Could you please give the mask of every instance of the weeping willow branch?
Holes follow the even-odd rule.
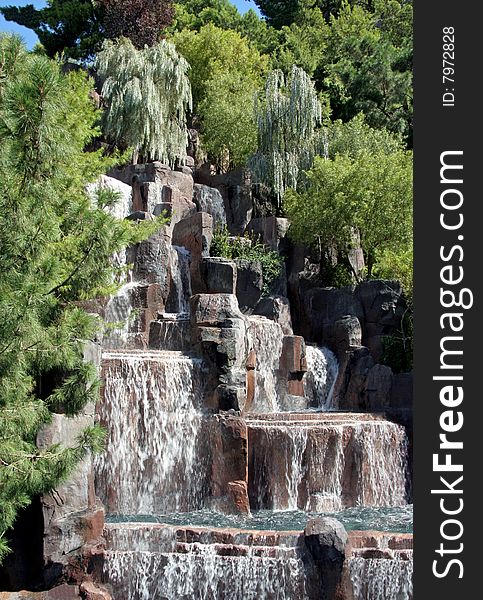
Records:
[[[172,165],[178,159],[184,159],[188,142],[186,114],[192,107],[191,87],[187,74],[189,66],[186,60],[177,53],[173,45],[164,40],[153,46],[138,51],[128,39],[122,38],[117,43],[105,42],[102,50],[98,56],[96,64],[99,75],[104,81],[102,95],[107,104],[104,123],[106,133],[120,147],[133,147],[134,156],[141,154],[148,160],[158,160]]]

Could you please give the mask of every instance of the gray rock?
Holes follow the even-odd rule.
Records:
[[[285,335],[292,335],[293,333],[289,301],[286,297],[280,296],[272,296],[270,297],[262,298],[255,307],[254,314],[264,316],[280,324]]]
[[[263,284],[263,277],[261,263],[254,261],[250,261],[242,259],[236,259],[237,271],[237,278],[236,293],[240,308],[244,312],[252,310],[257,304],[261,296]]]
[[[99,191],[106,190],[112,191],[118,195],[117,201],[110,207],[106,210],[114,216],[121,219],[127,217],[133,210],[133,198],[131,184],[124,183],[115,178],[105,175],[101,175],[95,183],[86,185],[86,189],[87,193],[93,203],[96,203],[97,194]]]
[[[283,249],[283,243],[286,237],[290,224],[289,219],[270,216],[268,217],[262,217],[251,220],[247,228],[249,232],[256,236],[274,251],[279,251]]]
[[[225,226],[227,222],[223,197],[222,196],[218,189],[201,184],[195,184],[194,187],[193,199],[199,211],[205,212],[212,215],[215,228]]]
[[[204,257],[201,263],[201,274],[206,292],[210,294],[220,293],[227,294],[234,294],[237,289],[237,267],[234,261],[217,257]]]
[[[243,315],[240,311],[236,296],[232,294],[199,294],[190,297],[191,319],[192,324],[215,326],[222,324],[229,319],[243,319]]]
[[[321,598],[324,600],[329,600],[334,598],[338,586],[341,581],[346,549],[348,538],[347,532],[341,523],[335,519],[330,517],[316,517],[309,521],[304,531],[305,543],[321,573],[323,585],[321,592]]]
[[[235,235],[241,235],[245,232],[246,228],[252,217],[253,209],[253,201],[251,187],[251,176],[249,170],[240,168],[224,174],[216,175],[212,174],[211,170],[209,165],[203,165],[201,168],[196,170],[194,175],[196,182],[218,189],[223,198],[226,212],[227,224],[229,231]]]
[[[333,346],[337,354],[339,354],[348,350],[353,347],[362,345],[362,330],[360,322],[356,316],[347,315],[337,320],[334,324],[333,339]]]

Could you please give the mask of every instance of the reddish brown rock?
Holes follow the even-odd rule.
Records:
[[[241,514],[250,515],[250,510],[247,486],[247,481],[232,481],[227,484],[228,490],[228,494],[232,501],[237,513]]]
[[[84,600],[112,600],[112,597],[109,592],[91,581],[86,581],[81,584],[80,588],[81,596]]]
[[[216,505],[222,507],[228,512],[246,514],[250,512],[247,488],[248,472],[248,464],[247,460],[248,452],[248,440],[246,422],[240,417],[220,415],[213,421],[212,436],[213,452],[212,475],[212,493]]]
[[[207,213],[198,212],[178,222],[174,227],[172,240],[174,245],[185,247],[191,253],[191,263],[190,268],[192,292],[196,294],[204,291],[203,280],[201,270],[201,263],[202,257],[208,257],[213,233],[213,217]]]

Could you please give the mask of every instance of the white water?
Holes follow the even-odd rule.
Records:
[[[217,554],[214,545],[192,543],[187,553],[119,552],[106,552],[105,572],[115,592],[115,598],[134,600],[270,600],[303,600],[307,598],[305,590],[303,562],[297,558],[271,558],[255,556],[255,548],[246,547],[248,554],[244,556],[221,556]]]
[[[191,295],[190,262],[190,253],[186,248],[178,246],[172,246],[170,250],[170,270],[171,274],[170,293],[168,300],[167,312],[176,313],[188,313],[189,309],[189,299]]]
[[[354,593],[354,600],[413,600],[413,586],[412,582],[413,568],[413,560],[370,559],[359,557],[349,559],[349,570]]]
[[[202,362],[175,352],[151,352],[106,352],[103,356],[105,387],[98,413],[108,432],[106,451],[96,458],[96,488],[109,513],[122,514],[159,514],[167,511],[188,510],[201,508],[209,467],[206,445],[201,443],[202,414],[200,409],[203,391],[204,372]]]
[[[280,325],[264,317],[256,316],[250,316],[248,333],[250,342],[250,347],[256,351],[256,385],[253,412],[279,412],[278,380],[280,360],[283,344],[283,332]]]
[[[311,407],[319,409],[324,411],[337,410],[338,406],[334,401],[333,394],[339,368],[336,356],[326,347],[321,348],[308,345],[306,346],[307,372],[304,377],[304,385],[305,395],[309,402]]]
[[[286,422],[282,413],[279,421],[249,420],[249,431],[250,463],[249,472],[251,495],[255,497],[258,509],[322,511],[337,511],[349,506],[401,506],[406,504],[406,485],[407,439],[403,427],[387,421],[351,419],[350,413],[344,416],[345,422],[319,422],[315,419]]]

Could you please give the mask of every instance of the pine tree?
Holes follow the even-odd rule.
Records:
[[[139,153],[146,160],[160,160],[171,165],[178,159],[183,159],[186,154],[187,140],[186,112],[192,108],[191,88],[187,73],[189,66],[185,59],[178,54],[174,46],[164,40],[153,46],[137,50],[129,39],[122,38],[115,43],[109,41],[105,42],[96,62],[98,73],[103,80],[102,95],[107,105],[104,122],[105,132],[119,147],[133,147],[135,160]]]
[[[19,510],[27,505],[33,496],[50,490],[70,473],[75,465],[89,452],[100,449],[103,435],[98,427],[86,428],[71,449],[57,445],[41,450],[36,445],[36,436],[40,428],[50,420],[52,411],[74,416],[87,402],[97,399],[98,387],[94,366],[82,359],[86,341],[92,339],[98,326],[97,319],[81,309],[81,302],[112,291],[114,278],[110,260],[111,254],[147,234],[142,228],[114,218],[108,209],[117,199],[104,191],[94,200],[84,192],[86,183],[94,180],[109,165],[99,152],[85,153],[84,146],[100,132],[93,126],[99,116],[89,98],[92,86],[83,73],[62,74],[59,64],[43,56],[28,54],[18,38],[0,35],[0,292],[0,506],[0,560],[9,549],[4,534],[12,526]]]
[[[272,71],[267,78],[264,94],[259,95],[256,106],[258,129],[258,151],[251,159],[250,164],[255,181],[268,186],[280,202],[286,189],[290,187],[296,188],[300,180],[302,172],[310,167],[321,146],[320,128],[323,117],[323,110],[312,82],[304,70],[294,65],[287,79],[281,70]]]

